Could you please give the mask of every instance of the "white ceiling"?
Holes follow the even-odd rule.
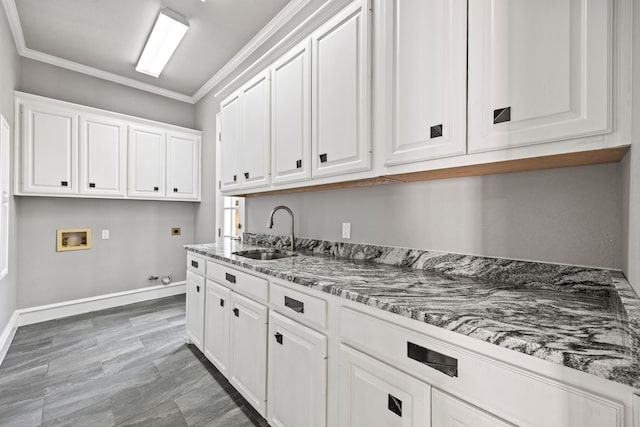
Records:
[[[161,88],[160,92],[181,94],[190,98],[200,89],[286,6],[297,0],[207,0],[203,2],[199,0],[3,0],[10,22],[12,17],[11,8],[15,7],[24,39],[24,49],[37,59],[51,57],[48,62],[55,62],[58,57],[61,63],[75,63],[119,77],[124,81],[141,82],[141,88],[150,86]],[[135,66],[160,9],[165,6],[185,16],[190,24],[190,28],[177,50],[158,79],[135,72]],[[17,28],[12,28],[15,37]],[[80,72],[83,67],[76,67]]]

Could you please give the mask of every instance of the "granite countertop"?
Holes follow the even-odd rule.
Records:
[[[298,256],[266,261],[254,260],[233,255],[235,251],[272,247],[288,248],[285,237],[245,234],[245,243],[186,245],[187,250],[251,270],[309,287],[472,337],[636,388],[640,388],[640,300],[622,273],[589,268],[453,254],[418,250],[307,239],[296,239]]]

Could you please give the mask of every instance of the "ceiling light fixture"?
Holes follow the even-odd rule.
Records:
[[[167,8],[161,10],[155,24],[137,64],[136,71],[155,77],[159,76],[184,36],[189,27],[189,24],[185,17]]]

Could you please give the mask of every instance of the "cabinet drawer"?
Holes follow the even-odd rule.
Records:
[[[271,282],[269,301],[271,308],[293,319],[316,328],[326,329],[327,305],[326,301],[288,288]]]
[[[254,276],[224,265],[211,261],[207,261],[206,271],[208,276],[217,282],[224,285],[233,290],[239,293],[252,298],[258,301],[267,303],[268,297],[268,282],[264,279]]]
[[[191,253],[187,253],[187,270],[203,275],[206,273],[206,264],[205,259],[199,256],[195,255]]]
[[[514,424],[523,426],[570,427],[592,427],[619,426],[618,420],[624,416],[624,407],[620,402],[612,401],[536,374],[528,370],[498,361],[460,347],[372,316],[342,306],[340,313],[340,340],[413,376]],[[558,366],[560,370],[569,369]]]

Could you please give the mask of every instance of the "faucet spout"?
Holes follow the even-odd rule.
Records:
[[[290,247],[292,252],[295,251],[295,247],[294,224],[294,215],[290,208],[284,205],[280,205],[273,208],[269,216],[266,227],[271,230],[274,224],[273,218],[275,213],[279,210],[284,210],[288,212],[291,217],[291,228],[290,241],[291,239]]]

